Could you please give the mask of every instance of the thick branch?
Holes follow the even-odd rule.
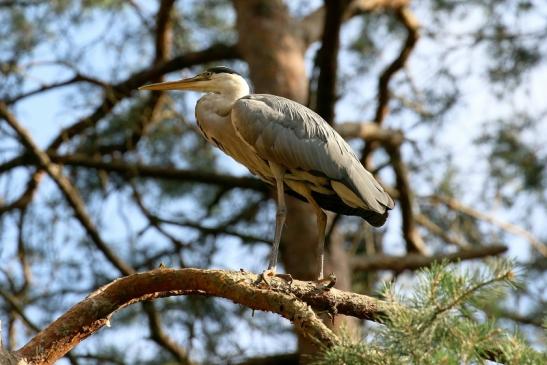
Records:
[[[283,280],[275,277],[270,279],[271,287],[264,289],[260,288],[255,284],[258,278],[255,274],[243,272],[229,272],[217,270],[183,269],[168,269],[160,268],[153,271],[131,275],[117,280],[101,288],[73,307],[35,337],[17,352],[17,355],[26,360],[31,364],[52,364],[80,342],[110,322],[111,315],[118,310],[134,303],[166,296],[195,294],[225,298],[253,309],[274,312],[293,322],[297,331],[308,338],[325,346],[331,346],[339,342],[337,337],[326,327],[309,306],[320,309],[325,308],[364,318],[371,318],[380,312],[380,301],[361,295],[340,291],[335,289],[321,290],[313,283],[294,281],[290,286]]]
[[[448,254],[440,254],[432,256],[427,256],[416,254],[408,254],[402,257],[398,256],[385,255],[381,254],[370,256],[356,256],[352,258],[352,265],[354,270],[363,271],[390,270],[397,272],[401,272],[405,270],[414,270],[432,265],[434,263],[438,263],[445,260],[451,262],[462,260],[466,260],[498,255],[507,251],[507,247],[502,245],[490,245],[492,246],[475,247]]]
[[[349,4],[349,0],[325,0],[326,14],[326,18],[324,22],[324,28],[322,36],[322,45],[319,51],[318,56],[317,66],[319,70],[319,75],[317,83],[317,91],[316,112],[324,118],[331,126],[334,122],[334,115],[336,100],[337,100],[336,89],[338,58],[340,39],[340,30],[342,23],[345,10]]]

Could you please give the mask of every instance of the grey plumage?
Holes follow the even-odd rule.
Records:
[[[328,210],[342,214],[360,216],[376,227],[384,224],[389,210],[394,206],[393,201],[369,172],[363,167],[350,147],[337,132],[316,113],[294,101],[274,95],[260,94],[249,95],[248,83],[237,73],[223,66],[217,66],[189,79],[148,85],[140,88],[150,90],[190,90],[207,92],[196,104],[196,120],[201,133],[207,140],[244,165],[253,173],[268,183],[276,187],[278,200],[275,235],[268,269],[270,273],[275,273],[278,248],[286,215],[285,192],[310,203],[316,214],[319,232],[318,236],[319,278],[323,277],[324,240],[327,218],[323,210]]]
[[[307,171],[316,176],[327,178],[326,183],[321,186],[329,190],[330,195],[313,190],[318,179],[310,182],[314,198],[325,209],[344,214],[361,216],[375,226],[382,225],[387,217],[387,209],[392,209],[394,205],[393,201],[368,171],[362,165],[347,142],[327,123],[316,113],[291,100],[277,96],[265,94],[257,94],[244,97],[235,102],[231,113],[232,123],[240,136],[262,159],[269,161],[274,161],[292,171],[299,170]],[[331,186],[333,180],[341,182],[363,200],[366,206],[352,207],[344,203]],[[286,178],[292,178],[290,174]]]

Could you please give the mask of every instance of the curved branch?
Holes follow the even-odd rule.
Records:
[[[388,112],[388,104],[390,96],[389,89],[389,83],[394,75],[403,68],[415,46],[419,38],[419,23],[409,8],[405,6],[397,9],[396,15],[407,30],[407,37],[403,46],[398,56],[383,72],[379,80],[378,87],[378,104],[374,120],[376,123],[381,124]]]
[[[361,318],[372,318],[380,312],[381,302],[373,298],[334,289],[318,289],[315,283],[296,281],[288,283],[277,277],[269,279],[270,287],[264,289],[257,286],[258,276],[244,271],[230,272],[219,270],[185,269],[170,269],[161,268],[148,272],[135,274],[121,278],[99,289],[77,304],[37,335],[29,342],[15,353],[30,364],[52,364],[81,341],[96,332],[102,327],[109,324],[113,313],[134,303],[157,298],[176,295],[200,295],[222,297],[256,310],[274,312],[293,322],[297,331],[306,337],[325,346],[332,346],[338,343],[338,338],[316,315],[309,305],[319,310],[327,308],[346,314],[355,315]]]

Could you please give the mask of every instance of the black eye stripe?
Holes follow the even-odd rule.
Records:
[[[236,74],[241,76],[240,74],[233,70],[227,67],[223,66],[215,66],[217,67],[213,67],[206,70],[206,72],[210,72],[215,74],[222,73]]]

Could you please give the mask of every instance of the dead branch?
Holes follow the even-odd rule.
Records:
[[[434,263],[439,263],[445,260],[451,262],[462,260],[467,260],[498,255],[507,251],[507,247],[502,245],[492,245],[490,246],[475,247],[448,254],[440,254],[431,256],[427,256],[416,254],[408,254],[404,256],[396,256],[380,254],[369,256],[354,256],[352,259],[353,270],[364,271],[391,270],[397,272],[401,272],[405,270],[414,270],[432,265]]]

